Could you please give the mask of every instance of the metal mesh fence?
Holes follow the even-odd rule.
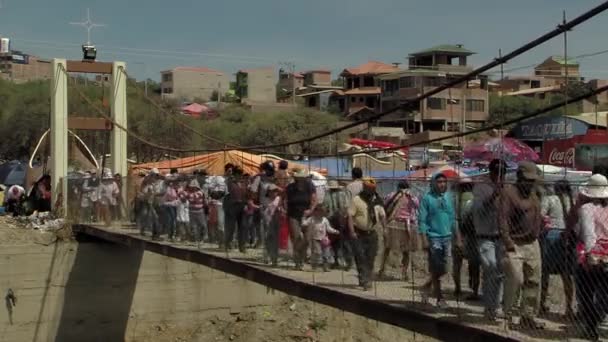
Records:
[[[246,194],[221,195],[224,185],[213,184],[211,177],[180,175],[170,181],[145,177],[133,177],[111,180],[71,180],[69,184],[69,217],[73,222],[94,225],[102,225],[133,234],[270,268],[281,275],[345,291],[355,291],[380,300],[418,310],[440,318],[499,332],[521,339],[542,339],[597,338],[603,334],[602,322],[608,307],[608,270],[604,265],[604,251],[608,256],[608,185],[587,186],[586,179],[566,180],[562,177],[554,177],[532,183],[519,182],[509,175],[506,181],[495,183],[488,176],[469,179],[408,179],[406,189],[402,179],[376,179],[377,203],[366,198],[365,203],[376,203],[381,210],[360,212],[347,192],[343,198],[336,194],[346,193],[351,181],[339,180],[337,184],[330,180],[315,192],[326,211],[311,216],[326,217],[334,230],[323,234],[314,219],[306,226],[279,205],[275,212],[269,211],[271,200],[260,208],[248,206]],[[364,229],[360,224],[361,215],[371,217],[375,223]],[[278,190],[276,196],[290,197],[296,194]],[[349,228],[349,215],[354,227],[354,235]],[[248,184],[250,179],[231,180]]]

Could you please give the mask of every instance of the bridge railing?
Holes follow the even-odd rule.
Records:
[[[344,221],[331,216],[330,221],[339,234],[329,234],[329,247],[305,233],[305,263],[302,270],[296,270],[293,257],[295,244],[300,246],[297,234],[289,234],[288,220],[280,214],[274,225],[265,224],[259,212],[235,212],[227,201],[209,201],[205,210],[204,221],[199,235],[194,221],[173,220],[177,210],[167,208],[152,197],[138,195],[141,178],[124,178],[128,201],[102,199],[101,189],[96,202],[83,197],[84,191],[70,191],[70,218],[76,223],[106,226],[187,249],[194,249],[255,265],[300,280],[366,296],[419,311],[446,320],[481,328],[519,339],[563,339],[578,336],[594,337],[608,305],[608,273],[604,267],[603,223],[608,217],[602,186],[590,187],[580,178],[566,182],[564,177],[547,177],[535,186],[527,186],[509,178],[498,186],[485,177],[469,179],[447,179],[446,195],[438,195],[432,182],[426,178],[408,179],[407,197],[394,195],[401,179],[389,178],[377,179],[377,191],[388,217],[386,225],[375,224],[372,239],[360,230],[355,241],[349,233]],[[371,286],[363,288],[358,274],[367,257],[373,259]],[[271,254],[278,244],[278,264],[273,264]],[[331,189],[325,188],[323,196],[330,196]],[[186,176],[180,183],[184,187],[189,180]]]

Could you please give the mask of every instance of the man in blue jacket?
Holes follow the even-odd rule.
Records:
[[[441,277],[448,273],[448,264],[452,257],[452,240],[454,237],[457,244],[461,244],[459,233],[456,228],[455,213],[452,196],[447,192],[448,186],[446,176],[440,173],[436,175],[432,178],[429,192],[422,197],[419,208],[419,231],[422,236],[423,244],[428,251],[429,269],[431,276],[431,280],[422,291],[427,295],[431,287],[437,299],[437,307],[443,309],[448,307],[442,296],[441,289]]]

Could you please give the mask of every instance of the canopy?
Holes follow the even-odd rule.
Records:
[[[189,115],[193,117],[199,117],[204,116],[209,119],[217,116],[217,114],[215,110],[209,106],[196,103],[192,103],[192,104],[182,107],[182,112],[187,115]]]
[[[0,184],[3,184],[7,186],[14,185],[25,185],[26,165],[20,162],[15,160],[0,165]]]
[[[510,163],[517,163],[524,160],[537,161],[539,158],[538,154],[526,144],[514,138],[490,138],[490,139],[468,145],[464,150],[464,158],[470,159],[473,161],[490,161],[496,158],[501,158]]]
[[[388,148],[392,148],[398,146],[397,144],[383,141],[369,140],[362,139],[356,138],[352,138],[349,143],[353,145],[364,147],[370,147],[378,149]],[[399,149],[401,151],[405,153],[408,151],[407,147],[404,147]]]
[[[135,165],[131,167],[131,172],[134,173],[142,171],[148,171],[155,167],[162,173],[168,173],[171,168],[176,168],[182,173],[191,173],[196,170],[204,170],[210,175],[224,175],[224,165],[231,163],[242,168],[246,174],[253,175],[259,173],[259,165],[266,160],[274,160],[275,162],[282,159],[272,156],[260,156],[236,150],[230,150],[232,151],[218,152],[171,160],[149,163]],[[289,161],[289,170],[300,169],[310,169],[307,165],[296,163]],[[322,170],[311,168],[322,173],[326,173],[326,170]]]

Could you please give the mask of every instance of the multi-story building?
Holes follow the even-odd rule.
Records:
[[[535,67],[533,75],[508,76],[501,80],[496,81],[499,85],[498,89],[502,95],[519,96],[533,96],[542,98],[547,94],[561,91],[563,86],[566,82],[566,75],[569,82],[579,82],[584,80],[580,75],[579,66],[578,62],[571,59],[566,60],[560,56],[551,56]]]
[[[281,91],[291,93],[294,88],[298,89],[304,86],[304,75],[298,72],[290,73],[284,72],[282,68],[279,72],[279,77],[278,86]]]
[[[20,52],[14,51],[10,53],[0,55],[0,77],[18,82],[24,82],[36,80],[51,79],[52,70],[51,61],[22,53]]]
[[[333,92],[332,101],[345,116],[353,119],[365,114],[374,112],[379,108],[381,91],[379,84],[378,77],[382,75],[394,72],[398,70],[397,66],[377,61],[370,61],[359,66],[344,69],[340,75],[342,78],[344,86],[344,90],[337,90]]]
[[[209,101],[215,92],[223,96],[229,90],[230,84],[230,80],[229,75],[219,71],[204,67],[175,67],[173,69],[161,72],[161,93],[163,97],[186,101],[190,101],[198,97]]]
[[[248,102],[259,103],[277,103],[276,91],[277,79],[274,67],[268,67],[266,68],[250,69],[238,71],[236,75],[236,95],[240,98],[241,102],[248,103]]]
[[[445,132],[463,131],[467,127],[480,127],[488,118],[488,101],[487,78],[479,79],[475,86],[465,82],[449,89],[444,90],[428,98],[411,104],[410,109],[406,110],[401,109],[383,118],[380,124],[386,126],[399,126],[404,128],[406,134],[414,134],[425,132],[425,138],[445,135]],[[459,45],[442,45],[414,53],[409,55],[409,69],[398,71],[378,76],[382,90],[380,111],[385,111],[399,106],[407,100],[414,98],[439,86],[469,73],[472,69],[467,63],[467,57],[475,53]]]

